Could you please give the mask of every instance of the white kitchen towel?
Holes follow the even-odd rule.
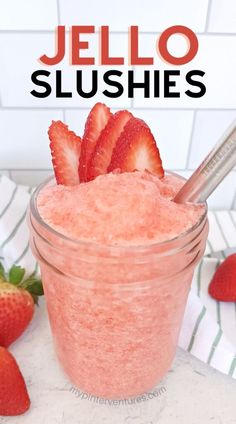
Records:
[[[236,379],[236,303],[217,302],[208,295],[208,285],[210,280],[226,251],[236,248],[236,211],[210,211],[209,215],[210,229],[205,256],[196,270],[191,289],[188,299],[183,322],[179,339],[179,346],[186,350],[204,362],[224,373]],[[17,185],[5,176],[0,176],[0,258],[8,269],[14,262],[26,268],[28,275],[38,271],[37,264],[29,248],[29,234],[26,219],[26,212],[32,190],[27,187]]]

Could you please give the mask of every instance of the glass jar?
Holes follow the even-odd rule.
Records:
[[[85,392],[108,399],[122,399],[144,393],[154,387],[162,378],[170,367],[175,354],[181,324],[194,270],[204,252],[208,231],[207,208],[205,204],[200,220],[188,231],[171,240],[156,244],[132,247],[110,246],[82,242],[68,238],[54,230],[42,220],[37,209],[37,196],[46,184],[55,184],[54,180],[50,179],[41,185],[32,196],[28,215],[31,248],[40,266],[50,323],[57,355],[64,370],[74,385]]]

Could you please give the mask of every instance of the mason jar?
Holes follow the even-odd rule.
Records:
[[[181,324],[194,270],[204,252],[208,231],[207,206],[203,204],[203,212],[200,219],[192,228],[173,239],[150,245],[130,246],[108,246],[71,239],[57,232],[43,221],[37,209],[37,197],[46,185],[52,185],[56,182],[51,178],[37,188],[32,196],[28,215],[31,248],[40,266],[47,307],[56,354],[65,372],[73,384],[83,391],[93,395],[109,399],[122,399],[139,395],[153,388],[168,371],[174,358]]]

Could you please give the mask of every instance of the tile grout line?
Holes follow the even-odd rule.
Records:
[[[50,29],[46,30],[30,30],[18,29],[14,30],[13,29],[9,30],[0,30],[0,35],[3,34],[16,34],[14,33],[21,34],[54,34],[55,31]],[[198,31],[200,32],[195,32],[195,34],[201,36],[201,35],[216,36],[236,36],[236,32],[216,32],[212,31],[208,32],[204,31]],[[157,36],[161,34],[160,30],[156,32],[154,31],[139,31],[140,35],[155,35]],[[113,31],[111,30],[110,32],[111,36],[112,34],[123,35],[128,35],[128,31]],[[95,35],[99,33],[100,32],[96,31],[94,33]],[[69,30],[66,30],[66,33],[69,33]],[[59,17],[59,12],[58,14],[58,19]],[[209,0],[210,2],[213,0]]]
[[[196,123],[197,114],[197,110],[194,110],[193,115],[192,127],[191,131],[189,144],[188,149],[186,160],[186,164],[185,168],[187,169],[189,166],[192,151],[193,139],[195,131]]]
[[[131,98],[130,99],[130,107],[131,109],[135,109],[134,102],[134,97],[133,97]],[[134,77],[136,73],[135,70],[135,66],[132,66],[133,73]]]
[[[33,171],[40,172],[47,172],[52,171],[52,168],[10,168],[12,169],[8,169],[7,171],[12,173],[13,172],[35,172]]]
[[[60,0],[57,0],[57,13],[58,25],[62,24],[61,23],[61,17],[60,4]]]
[[[209,24],[211,12],[212,6],[212,0],[208,0],[208,5],[206,17],[205,28],[205,33],[207,33],[208,35]]]
[[[34,171],[39,172],[37,171],[44,172],[52,171],[52,168],[10,168],[12,169],[1,168],[0,171],[17,172],[30,172]],[[173,168],[173,167],[169,169],[176,172],[193,172],[194,170],[195,169],[185,168]]]
[[[38,106],[34,107],[35,106],[5,106],[1,107],[2,110],[17,111],[29,111],[27,110],[34,111],[46,111],[50,110],[52,111],[54,110],[64,112],[62,111],[67,109],[70,110],[91,110],[91,106],[79,107],[81,106],[70,106],[66,107],[60,106],[41,106],[43,107]],[[120,108],[118,107],[112,107],[112,109],[116,110],[120,110]]]
[[[68,110],[91,110],[91,106],[65,106],[67,107],[59,106],[41,106],[43,107],[37,106],[2,106],[1,109],[2,110],[16,111],[20,110],[24,111],[25,110],[37,111],[58,110],[63,111],[63,109]],[[220,108],[218,107],[214,108],[208,107],[210,108],[202,108],[196,109],[189,107],[190,108],[184,107],[157,107],[153,106],[149,107],[141,106],[134,106],[133,109],[138,110],[148,111],[149,110],[159,110],[168,112],[171,111],[188,111],[192,112],[203,111],[232,111],[236,112],[236,108]],[[117,107],[110,107],[114,110],[120,110],[120,107],[115,106]]]

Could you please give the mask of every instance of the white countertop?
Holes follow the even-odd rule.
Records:
[[[114,405],[100,404],[98,400],[87,400],[85,394],[80,396],[72,391],[72,386],[61,370],[54,354],[44,300],[41,300],[40,305],[31,324],[24,334],[10,349],[16,358],[24,375],[32,403],[30,410],[24,415],[16,417],[0,417],[0,424],[158,424],[236,424],[236,381],[214,370],[180,349],[179,348],[172,368],[166,377],[156,389],[157,396],[152,399],[140,402],[136,399],[135,403],[131,405],[127,404]]]

